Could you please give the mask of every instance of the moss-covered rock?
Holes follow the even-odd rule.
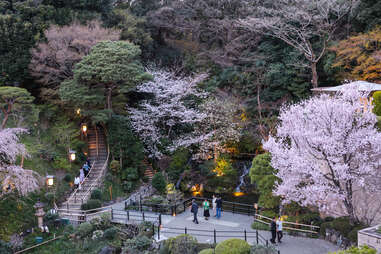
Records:
[[[246,241],[239,239],[229,239],[219,243],[216,247],[215,252],[217,254],[249,254],[250,252],[250,246]]]

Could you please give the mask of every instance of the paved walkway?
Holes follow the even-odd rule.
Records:
[[[202,217],[200,217],[201,213],[200,209],[199,209],[199,224],[194,224],[192,221],[194,216],[188,211],[175,217],[171,216],[162,216],[162,222],[163,226],[161,233],[160,240],[175,236],[180,234],[185,233],[185,226],[187,229],[187,233],[196,237],[199,242],[212,243],[214,242],[213,232],[206,232],[208,231],[217,230],[216,241],[219,242],[229,238],[239,238],[244,239],[244,229],[248,232],[255,232],[250,228],[254,218],[246,215],[233,214],[229,212],[224,212],[222,217],[219,219],[212,217],[207,221]],[[326,253],[338,250],[338,247],[324,240],[284,235],[281,244],[277,244],[276,247],[280,252],[282,254],[326,254]],[[247,233],[247,241],[252,244],[254,244],[256,240],[255,233]],[[269,231],[259,231],[260,235],[267,239],[271,239],[271,235]],[[220,231],[237,231],[233,233],[223,232]],[[208,230],[206,231],[194,231],[191,229],[200,230]],[[196,236],[193,234],[199,234],[202,236]]]

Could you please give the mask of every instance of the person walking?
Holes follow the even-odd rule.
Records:
[[[204,213],[205,220],[208,220],[210,216],[209,207],[209,203],[207,199],[205,199],[203,203]]]
[[[85,177],[84,172],[84,171],[81,167],[80,172],[80,184],[82,184],[84,180]]]
[[[215,218],[216,216],[216,201],[217,199],[215,195],[213,195],[212,198],[212,204],[213,214]]]
[[[220,196],[218,196],[216,202],[216,217],[219,219],[221,217],[222,209],[222,200]]]
[[[270,240],[271,243],[275,244],[276,242],[275,243],[276,235],[276,229],[277,231],[276,226],[277,226],[276,223],[276,217],[273,217],[273,221],[272,219],[270,226],[272,238]]]
[[[85,177],[88,175],[90,168],[88,164],[87,165],[87,161],[83,166],[82,168],[84,169]]]
[[[86,161],[86,163],[89,167],[91,170],[91,162],[89,158],[87,158]]]
[[[193,213],[194,217],[193,222],[197,224],[198,224],[197,216],[198,212],[198,206],[195,200],[195,199],[192,200],[191,213]]]
[[[74,185],[75,189],[79,187],[80,181],[80,179],[77,175],[74,180]]]
[[[277,233],[278,243],[281,243],[281,239],[283,238],[282,225],[283,223],[281,218],[280,216],[276,222],[277,229]]]

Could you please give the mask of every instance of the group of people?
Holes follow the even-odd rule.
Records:
[[[213,215],[218,219],[221,217],[222,213],[222,200],[220,196],[217,196],[213,195],[212,203]],[[207,220],[208,220],[210,216],[210,204],[208,200],[206,199],[205,199],[202,204],[203,210],[203,215],[206,221]],[[197,224],[199,223],[197,218],[198,212],[198,205],[194,198],[192,201],[191,212],[194,216],[193,222]]]
[[[76,188],[80,188],[80,186],[83,182],[85,178],[89,173],[91,168],[91,164],[89,159],[88,158],[80,170],[79,175],[77,175],[74,179],[74,187]]]
[[[278,219],[275,217],[274,216],[272,221],[271,222],[271,226],[270,224],[271,230],[272,238],[270,239],[271,243],[275,244],[276,242],[276,237],[278,241],[278,243],[281,243],[281,239],[283,238],[283,233],[282,231],[283,227],[283,223],[281,217],[278,218]]]

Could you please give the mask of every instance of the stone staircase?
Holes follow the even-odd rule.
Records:
[[[107,164],[108,155],[107,146],[103,130],[98,127],[97,129],[93,128],[89,130],[87,134],[88,142],[88,149],[89,157],[92,167],[88,175],[85,179],[80,189],[75,190],[70,196],[67,201],[64,202],[58,211],[71,211],[80,210],[82,204],[87,202],[91,195],[92,190],[96,188],[101,184],[106,170]]]
[[[156,172],[153,168],[151,164],[148,162],[146,158],[143,161],[144,166],[145,164],[146,169],[144,173],[144,176],[148,178],[149,180],[149,182],[151,182],[153,177],[154,176]]]

